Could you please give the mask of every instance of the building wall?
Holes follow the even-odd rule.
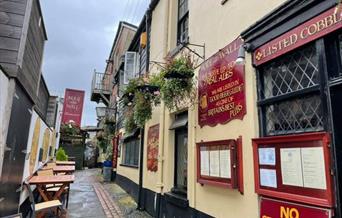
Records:
[[[1,89],[0,96],[0,179],[1,177],[2,171],[2,167],[4,155],[4,148],[5,146],[8,129],[9,121],[11,112],[11,108],[14,90],[14,81],[9,79],[1,69],[0,70],[0,85]]]
[[[258,216],[258,198],[254,191],[254,183],[251,139],[258,136],[258,119],[256,107],[256,75],[251,63],[251,57],[247,54],[246,61],[245,77],[246,91],[246,101],[247,113],[242,120],[233,120],[227,124],[210,127],[206,126],[201,129],[198,125],[197,105],[189,110],[188,137],[188,197],[190,207],[214,217],[243,217],[252,218]],[[285,1],[281,0],[251,1],[244,1],[230,0],[223,5],[218,1],[209,4],[203,0],[189,0],[189,42],[196,44],[205,44],[205,55],[206,59],[237,38],[242,31]],[[215,187],[208,185],[201,186],[197,181],[196,172],[197,168],[196,159],[196,142],[229,139],[235,139],[242,135],[243,149],[244,192],[243,196],[236,190]],[[153,174],[146,171],[146,158],[144,162],[144,187],[153,191],[162,193],[169,192],[173,186],[174,168],[174,131],[168,130],[174,118],[174,114],[167,111],[164,115],[159,112],[164,110],[163,105],[154,111],[152,120],[148,122],[145,128],[145,139],[149,127],[159,122],[161,131],[160,136],[159,152],[160,158],[164,160],[159,162],[158,172]],[[167,53],[174,53],[176,48],[177,28],[177,5],[176,1],[161,0],[153,12],[152,17],[151,46],[151,61],[158,61],[165,62],[164,58]],[[158,72],[157,66],[151,66],[150,72]],[[199,54],[203,54],[201,48],[194,48]],[[248,16],[240,16],[249,12]],[[145,153],[146,151],[146,139],[145,141]]]
[[[17,68],[16,66],[18,58],[18,54],[20,45],[20,40],[22,36],[22,32],[27,2],[27,0],[21,0],[19,1],[2,1],[0,7],[0,62],[3,67],[7,70],[9,74],[14,75],[17,73]]]

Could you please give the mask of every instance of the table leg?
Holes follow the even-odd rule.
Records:
[[[37,189],[39,193],[42,197],[44,201],[49,201],[49,199],[47,195],[46,196],[46,192],[42,189],[45,189],[41,186],[43,185],[37,185]]]
[[[60,188],[55,194],[53,198],[55,200],[59,199],[61,194],[62,194],[65,188],[68,184],[67,183],[63,183],[63,184]]]
[[[70,183],[68,186],[68,190],[66,191],[68,191],[67,195],[66,208],[68,208],[69,197],[70,191]]]

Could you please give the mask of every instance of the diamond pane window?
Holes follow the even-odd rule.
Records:
[[[322,113],[320,95],[313,95],[309,96],[293,99],[295,100],[283,101],[279,102],[269,106],[265,106],[266,122],[266,127],[267,135],[275,135],[292,133],[314,131],[319,131],[323,130],[323,117]]]
[[[267,98],[279,96],[314,86],[318,84],[318,59],[316,53],[315,44],[312,44],[302,49],[296,51],[270,63],[265,65],[261,70],[263,74],[263,79],[264,87],[262,91],[265,99]]]
[[[315,92],[300,92],[313,87],[317,92],[319,88],[319,79],[318,60],[315,43],[313,43],[294,51],[266,64],[260,68],[261,87],[260,100],[260,106],[263,110],[263,117],[264,123],[263,130],[266,135],[278,135],[295,133],[319,131],[323,130],[323,115],[320,95]],[[263,100],[269,100],[265,104]],[[282,96],[281,99],[276,97]]]

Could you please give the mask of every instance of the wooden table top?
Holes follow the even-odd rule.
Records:
[[[57,165],[59,166],[54,166],[53,169],[54,172],[74,172],[75,170],[75,166],[71,165]]]
[[[30,185],[31,184],[47,184],[64,183],[73,183],[75,179],[75,176],[73,175],[55,175],[53,176],[34,176],[28,181]]]
[[[75,165],[76,164],[75,161],[56,161],[56,164],[59,165]]]

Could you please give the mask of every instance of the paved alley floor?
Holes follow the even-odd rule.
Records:
[[[68,217],[72,218],[76,218],[80,217],[85,218],[113,218],[111,217],[120,218],[151,218],[146,212],[136,210],[137,206],[133,199],[122,189],[116,184],[112,182],[110,183],[104,183],[102,180],[101,169],[87,169],[85,170],[75,172],[75,181],[71,186],[68,211]]]

